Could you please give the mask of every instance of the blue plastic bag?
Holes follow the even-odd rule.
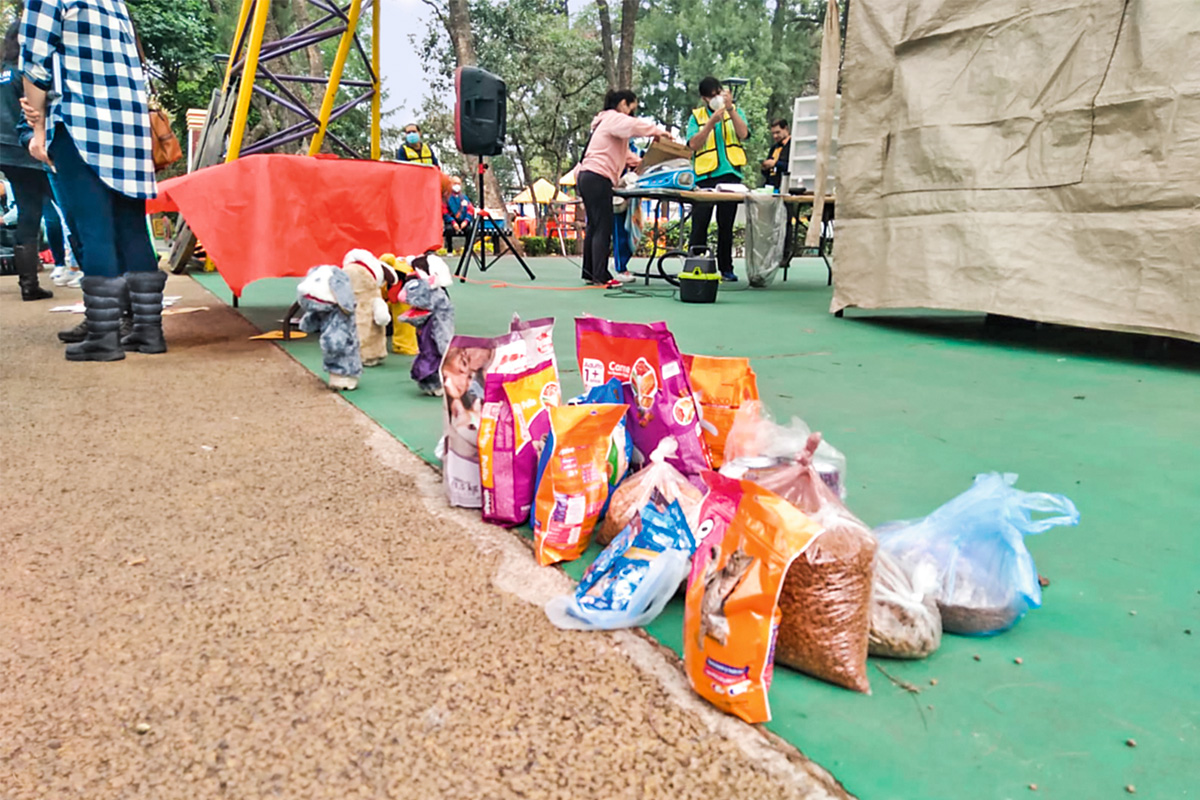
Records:
[[[1005,631],[1017,623],[1029,609],[1041,606],[1041,589],[1034,561],[1023,541],[1025,535],[1039,534],[1057,526],[1076,526],[1081,516],[1073,503],[1063,495],[1024,492],[1015,488],[1016,474],[990,473],[976,476],[973,487],[919,521],[891,523],[875,530],[881,548],[913,574],[924,565],[932,565],[938,578],[931,592],[940,609],[944,631],[969,635],[988,635]]]
[[[578,630],[604,630],[643,626],[658,616],[687,576],[697,544],[677,501],[664,508],[660,496],[645,507],[597,558],[585,573],[574,594],[552,599],[546,606],[546,614],[557,627]]]

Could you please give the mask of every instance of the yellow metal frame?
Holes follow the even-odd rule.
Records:
[[[270,4],[270,0],[242,0],[233,45],[234,51],[249,27],[244,67],[242,71],[232,123],[226,162],[231,162],[239,157],[242,146],[254,88]],[[335,103],[346,61],[356,33],[364,0],[353,0],[348,13],[346,30],[341,37],[318,117],[318,129],[314,134],[309,150],[309,156],[319,153],[325,137]],[[374,76],[371,104],[371,159],[378,160],[381,156],[381,102],[382,80],[380,72],[380,34],[381,0],[369,0],[372,9],[371,64]],[[234,66],[239,57],[240,52],[232,52],[225,73],[223,92],[229,91]]]

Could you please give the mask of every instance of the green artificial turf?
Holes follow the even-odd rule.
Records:
[[[800,260],[789,281],[760,291],[724,285],[716,305],[684,305],[665,292],[616,297],[602,291],[544,291],[544,287],[578,287],[577,268],[560,259],[534,259],[538,282],[527,282],[510,258],[487,274],[511,282],[507,287],[454,286],[459,332],[493,336],[505,330],[514,311],[526,318],[551,315],[559,319],[555,339],[566,396],[582,389],[574,357],[573,317],[584,313],[625,321],[667,320],[683,352],[751,357],[763,398],[778,419],[801,416],[848,456],[848,506],[871,525],[921,516],[966,489],[979,471],[1017,472],[1021,489],[1065,493],[1079,505],[1083,523],[1027,540],[1040,572],[1051,580],[1043,604],[1009,632],[987,639],[945,636],[941,649],[924,662],[870,660],[871,695],[857,694],[778,668],[771,694],[774,730],[832,772],[854,795],[871,800],[985,800],[1035,796],[1084,800],[1125,796],[1126,784],[1151,799],[1200,796],[1200,476],[1200,347],[1068,328],[990,327],[979,314],[849,312],[845,320],[831,317],[823,263]],[[345,396],[423,458],[432,460],[441,425],[440,401],[420,396],[408,375],[409,358],[392,356]],[[252,283],[241,298],[241,312],[264,330],[275,328],[294,296],[295,279]],[[677,602],[647,630],[675,651],[681,648],[682,608]],[[313,338],[283,346],[309,369],[320,373],[320,346]],[[217,274],[196,279],[224,300],[231,296]],[[877,669],[876,663],[920,693],[897,687]],[[576,578],[595,552],[567,569]]]

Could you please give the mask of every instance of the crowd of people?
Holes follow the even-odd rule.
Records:
[[[68,345],[64,355],[71,361],[111,361],[123,359],[128,351],[153,354],[167,351],[161,323],[162,297],[167,275],[160,270],[146,223],[145,201],[157,194],[144,70],[132,22],[123,2],[94,2],[83,15],[66,0],[27,0],[21,18],[6,31],[0,144],[3,148],[3,170],[13,189],[18,210],[16,258],[23,299],[38,300],[52,295],[38,283],[40,223],[48,203],[60,210],[82,275],[79,279],[86,314],[83,323],[58,335]]]

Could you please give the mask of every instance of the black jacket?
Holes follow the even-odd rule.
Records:
[[[18,125],[24,123],[24,116],[20,106],[20,100],[23,95],[23,80],[16,64],[7,61],[0,66],[0,166],[5,167],[17,167],[42,169],[43,165],[31,156],[26,148],[22,146]]]

